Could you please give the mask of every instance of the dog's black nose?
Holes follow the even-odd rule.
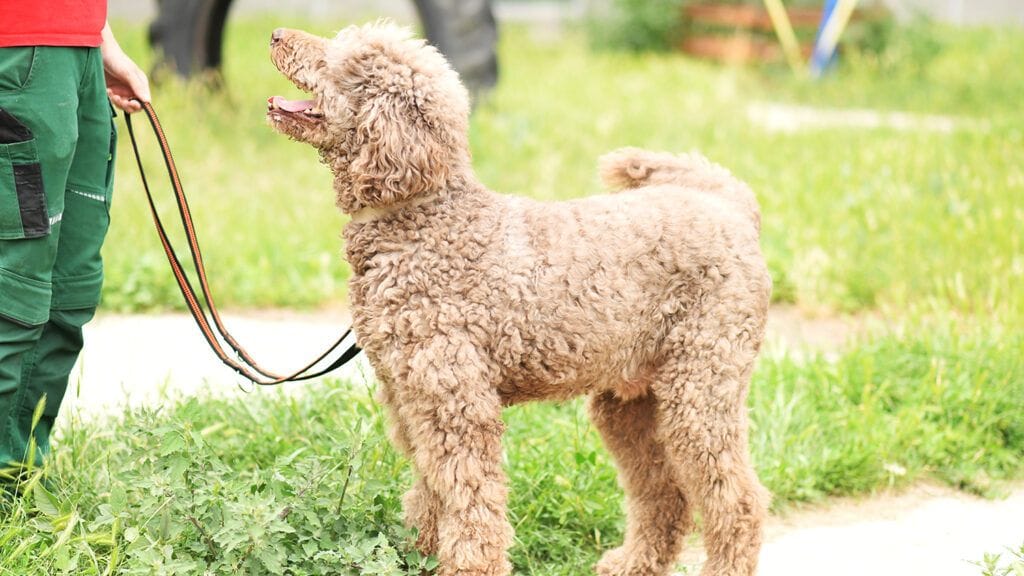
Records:
[[[271,40],[270,44],[273,45],[280,41],[284,34],[284,28],[277,28],[272,34]]]

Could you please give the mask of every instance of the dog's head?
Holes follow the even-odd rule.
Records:
[[[443,56],[434,48],[413,37],[407,29],[381,23],[343,29],[333,40],[295,30],[277,29],[271,39],[271,57],[276,67],[300,89],[313,95],[309,100],[292,101],[276,96],[269,99],[268,120],[275,129],[295,139],[314,145],[334,171],[338,206],[349,214],[364,208],[382,208],[448,189],[450,181],[470,168],[467,137],[469,106],[468,94]]]

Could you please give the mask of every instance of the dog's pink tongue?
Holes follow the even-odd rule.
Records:
[[[315,104],[313,100],[305,100],[291,101],[279,96],[274,96],[268,99],[268,102],[273,108],[277,108],[289,112],[301,112],[313,108]]]

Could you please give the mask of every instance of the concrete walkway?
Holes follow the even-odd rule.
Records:
[[[120,413],[127,406],[154,406],[200,393],[221,396],[268,393],[270,389],[256,387],[222,363],[212,352],[190,316],[185,314],[160,314],[156,315],[101,315],[85,327],[85,347],[72,375],[72,382],[61,410],[61,418],[67,417],[73,411],[84,419]],[[346,314],[325,312],[310,314],[277,312],[243,316],[227,315],[223,317],[224,323],[241,345],[267,369],[281,373],[290,373],[305,365],[338,339],[350,323]],[[371,372],[362,356],[336,374],[357,380],[370,378]],[[304,383],[285,384],[287,390],[302,390]]]

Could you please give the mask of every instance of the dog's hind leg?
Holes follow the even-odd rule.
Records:
[[[438,576],[506,576],[512,571],[505,552],[512,542],[512,530],[506,518],[507,487],[502,464],[501,436],[504,428],[501,418],[501,402],[491,378],[486,375],[486,364],[471,346],[450,336],[425,345],[409,359],[409,371],[403,382],[396,382],[397,415],[408,435],[413,454],[413,463],[425,486],[437,499],[418,500],[424,493],[414,491],[406,504],[425,504],[426,516],[436,515]]]
[[[661,576],[670,572],[682,548],[685,535],[692,529],[692,513],[675,477],[675,470],[667,461],[664,445],[656,435],[657,417],[656,399],[650,394],[629,400],[620,400],[611,391],[591,397],[589,406],[592,419],[618,466],[619,478],[627,497],[627,526],[623,546],[605,553],[595,569],[600,576]]]
[[[674,357],[652,386],[659,402],[660,430],[673,462],[677,464],[686,495],[702,510],[704,542],[708,558],[701,576],[751,576],[755,573],[762,540],[762,527],[770,495],[759,483],[748,456],[746,397],[747,387],[763,329],[763,316],[755,312],[739,310],[721,303],[704,314],[695,324],[679,332]]]

